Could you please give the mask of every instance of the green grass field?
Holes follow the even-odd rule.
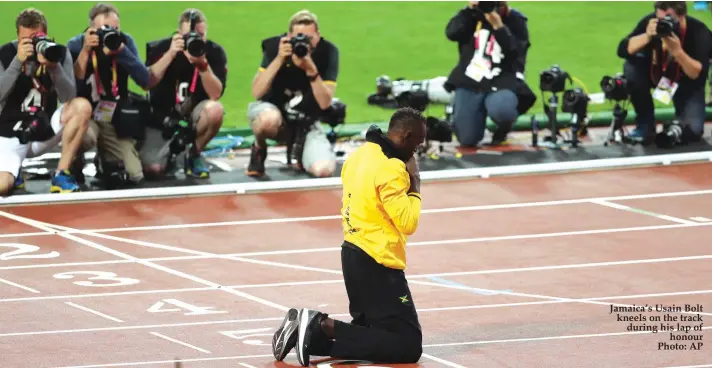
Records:
[[[145,42],[168,36],[176,30],[178,15],[190,4],[196,4],[208,17],[208,37],[223,46],[227,51],[229,63],[228,87],[223,100],[227,114],[225,127],[246,127],[246,106],[251,101],[250,86],[261,59],[260,40],[287,30],[288,17],[305,7],[318,15],[323,36],[340,47],[341,59],[337,96],[347,103],[347,123],[358,123],[387,120],[392,112],[367,105],[366,97],[375,91],[375,78],[382,74],[416,80],[448,75],[457,60],[456,46],[445,38],[444,31],[447,21],[467,2],[463,1],[451,2],[298,2],[156,2],[115,2],[121,13],[122,29],[132,35],[138,43],[141,56],[145,57]],[[527,68],[527,79],[533,89],[538,88],[538,72],[557,63],[583,83],[590,94],[599,91],[598,83],[604,74],[613,74],[621,69],[622,61],[615,56],[618,41],[631,30],[642,16],[652,10],[652,2],[511,2],[528,17],[531,42]],[[54,1],[50,2],[0,2],[0,22],[7,25],[1,30],[2,40],[15,38],[14,19],[21,10],[31,4],[44,11],[48,18],[50,35],[62,42],[83,31],[88,24],[88,11],[94,2],[73,2]],[[709,12],[690,11],[692,15],[712,26],[712,17]],[[533,109],[541,109],[539,100]]]

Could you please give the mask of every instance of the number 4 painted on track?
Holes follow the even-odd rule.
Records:
[[[184,313],[184,315],[201,315],[214,314],[227,313],[227,311],[222,311],[214,310],[214,307],[202,307],[193,305],[174,299],[164,299],[156,303],[146,310],[151,313],[172,312],[179,312],[183,310],[186,310],[190,312]],[[163,308],[166,304],[170,304],[180,308]]]
[[[259,328],[255,329],[242,330],[230,331],[219,331],[219,333],[225,336],[235,339],[239,340],[243,340],[243,344],[252,345],[266,346],[271,345],[271,342],[266,342],[262,340],[254,339],[254,337],[259,336],[273,336],[273,333],[266,333],[272,329],[270,328]]]

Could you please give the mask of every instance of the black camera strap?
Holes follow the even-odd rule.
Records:
[[[100,77],[97,56],[95,51],[92,51],[92,66],[93,66],[97,92],[100,97],[104,96],[103,85],[102,81]],[[112,63],[111,70],[112,74],[111,93],[112,97],[117,98],[119,94],[118,87],[117,63],[116,58],[112,58]]]

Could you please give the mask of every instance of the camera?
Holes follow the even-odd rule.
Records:
[[[18,121],[13,130],[20,143],[24,145],[30,142],[41,142],[50,139],[54,133],[50,125],[50,121],[46,114],[42,112],[36,112],[27,116],[22,120]]]
[[[453,131],[451,125],[447,121],[439,119],[435,117],[430,116],[426,118],[426,140],[430,141],[443,142],[452,142],[453,135]]]
[[[601,80],[600,85],[606,99],[616,101],[624,101],[628,99],[629,95],[627,87],[627,78],[621,73],[617,73],[614,77],[608,76],[604,76]]]
[[[566,90],[563,95],[563,100],[562,111],[565,113],[572,113],[585,115],[590,99],[586,93],[580,88],[576,88],[574,89]]]
[[[38,33],[32,40],[33,46],[37,55],[41,55],[50,62],[55,63],[62,59],[66,52],[64,47],[54,42],[54,40],[49,38],[43,33]]]
[[[494,11],[500,7],[500,1],[479,1],[477,5],[477,9],[484,13],[489,13]]]
[[[187,50],[190,55],[194,57],[199,57],[203,56],[206,52],[206,43],[203,39],[201,35],[196,32],[196,27],[198,20],[198,18],[194,11],[190,15],[190,32],[189,32],[183,36],[184,42],[184,49]]]
[[[661,132],[656,135],[655,139],[655,143],[658,148],[665,148],[667,149],[682,145],[683,143],[683,128],[677,120],[664,124]]]
[[[679,26],[679,22],[669,15],[668,15],[663,18],[658,20],[656,28],[656,32],[658,36],[662,37],[666,37],[670,36],[678,30]]]
[[[310,46],[311,38],[303,33],[299,33],[291,38],[289,42],[292,46],[293,52],[297,57],[302,58],[306,56],[309,50]]]
[[[556,93],[564,92],[566,81],[571,79],[570,75],[566,72],[561,69],[558,65],[553,65],[550,69],[542,71],[540,74],[540,90],[545,91]]]
[[[123,38],[120,32],[114,28],[108,25],[104,25],[96,31],[96,34],[99,38],[100,47],[105,45],[109,50],[114,51],[118,50],[123,42]]]

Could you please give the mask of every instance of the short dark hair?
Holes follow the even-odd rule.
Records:
[[[400,108],[394,112],[390,120],[388,130],[390,131],[401,130],[412,127],[415,124],[426,124],[426,119],[420,111],[410,107],[404,107]]]
[[[191,14],[193,11],[197,19],[197,23],[202,23],[206,22],[206,18],[203,13],[199,10],[194,8],[190,8],[183,11],[179,18],[178,24],[179,28],[183,23],[192,21],[191,20]]]
[[[119,17],[119,12],[117,8],[113,5],[106,3],[98,3],[90,9],[89,14],[89,20],[92,21],[99,15],[107,15],[111,13],[115,13]]]
[[[40,10],[33,8],[27,8],[18,15],[16,19],[16,30],[19,34],[19,27],[28,28],[34,28],[41,27],[46,34],[48,24],[45,15]]]
[[[687,14],[687,6],[686,2],[682,1],[655,1],[654,4],[654,9],[666,10],[670,8],[678,15],[683,16]]]

